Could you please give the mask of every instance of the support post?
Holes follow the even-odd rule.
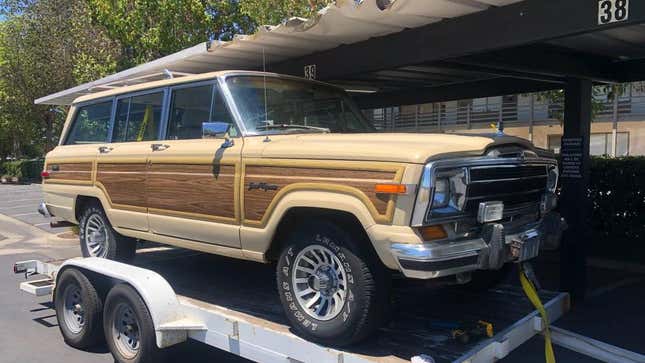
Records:
[[[530,96],[529,124],[528,133],[528,138],[530,142],[533,142],[533,129],[535,113],[534,114],[535,104],[535,93],[531,93]]]
[[[567,222],[568,228],[563,235],[560,263],[560,286],[562,290],[570,292],[574,301],[583,300],[587,285],[586,262],[588,246],[591,240],[591,218],[592,206],[587,191],[590,184],[590,157],[589,153],[592,110],[592,84],[591,80],[575,79],[569,79],[565,88],[564,133],[562,140],[562,147],[561,184],[562,190],[559,204],[561,213]]]
[[[612,121],[612,145],[610,155],[612,157],[616,157],[617,151],[617,132],[619,113],[619,102],[618,87],[614,86],[613,98]]]

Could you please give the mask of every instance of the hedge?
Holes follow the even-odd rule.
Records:
[[[44,165],[44,159],[33,159],[31,160],[24,160],[10,161],[3,163],[0,167],[1,172],[2,170],[2,175],[5,175],[9,177],[17,177],[21,180],[40,180],[40,175]]]
[[[593,205],[593,226],[594,242],[607,242],[628,243],[641,250],[645,248],[645,157],[639,157],[610,158],[596,157],[592,158],[590,195]]]

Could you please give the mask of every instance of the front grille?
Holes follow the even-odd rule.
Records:
[[[509,164],[507,165],[475,166],[469,168],[470,179],[467,188],[465,213],[470,216],[476,216],[479,207],[479,203],[489,201],[503,201],[506,212],[505,216],[516,214],[524,214],[528,211],[537,210],[542,196],[545,192],[547,181],[548,165],[540,164],[536,165],[526,164]]]

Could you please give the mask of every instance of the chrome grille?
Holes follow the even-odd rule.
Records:
[[[468,184],[465,211],[467,215],[474,215],[477,211],[480,202],[489,201],[503,201],[507,214],[515,214],[524,213],[532,209],[538,210],[540,200],[546,189],[548,168],[545,164],[538,165],[522,164],[520,165],[510,165],[476,166],[469,168],[470,180]]]

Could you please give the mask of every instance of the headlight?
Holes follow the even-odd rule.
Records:
[[[466,180],[467,170],[464,168],[457,168],[459,169],[442,170],[437,173],[434,185],[433,201],[430,207],[430,216],[439,217],[444,217],[459,214],[463,211],[466,199]]]
[[[461,214],[465,206],[466,198],[467,168],[442,169],[438,170],[433,169],[432,164],[428,164],[425,168],[420,183],[411,224],[418,227],[426,224],[428,217],[435,218],[451,217]]]

